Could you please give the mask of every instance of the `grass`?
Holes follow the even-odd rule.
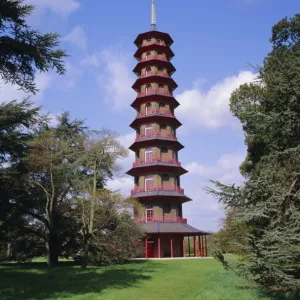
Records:
[[[234,273],[224,270],[217,261],[210,259],[204,260],[184,260],[135,262],[124,265],[97,268],[92,266],[85,271],[69,262],[62,262],[60,266],[52,270],[48,270],[45,263],[39,262],[19,265],[15,264],[8,264],[0,266],[0,300],[6,300],[64,300],[148,300],[152,299],[159,300],[242,300],[257,300],[284,299],[282,296],[276,298],[271,295],[265,295],[257,286],[237,277]]]

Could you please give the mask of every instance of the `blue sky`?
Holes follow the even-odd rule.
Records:
[[[240,124],[230,114],[228,105],[231,92],[241,84],[253,80],[255,76],[251,65],[260,65],[270,48],[269,40],[272,26],[285,16],[291,17],[298,12],[299,2],[295,0],[214,0],[207,1],[190,0],[156,0],[158,30],[170,33],[175,42],[172,48],[176,55],[172,62],[177,70],[174,77],[179,86],[175,94],[181,105],[177,112],[177,116],[184,125],[178,132],[180,141],[185,145],[185,149],[179,154],[179,159],[190,172],[182,178],[182,186],[186,192],[194,201],[184,205],[183,211],[190,224],[204,230],[217,230],[223,213],[218,203],[203,191],[209,179],[219,179],[227,183],[242,182],[237,168],[245,156],[243,136]],[[129,126],[135,115],[130,105],[136,95],[130,88],[135,80],[132,70],[136,63],[133,54],[137,47],[132,43],[139,33],[149,30],[151,0],[99,0],[25,0],[38,6],[29,20],[30,24],[45,32],[54,30],[61,35],[62,46],[71,55],[67,60],[67,75],[60,77],[52,73],[46,74],[37,74],[37,83],[41,92],[32,99],[46,111],[50,111],[54,119],[62,110],[69,111],[73,117],[85,120],[92,129],[111,128],[120,133],[120,139],[127,147],[134,140],[134,132]],[[109,187],[120,190],[127,196],[133,185],[132,178],[120,176],[109,183]],[[23,95],[16,87],[1,84],[0,93],[0,101],[8,101],[12,99],[20,99]],[[125,173],[133,161],[133,154],[122,162]]]

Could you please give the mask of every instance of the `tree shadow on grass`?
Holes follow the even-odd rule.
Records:
[[[138,263],[132,263],[123,265],[97,268],[89,268],[86,270],[82,270],[70,263],[62,263],[59,267],[49,270],[45,264],[41,263],[34,263],[18,265],[16,264],[7,265],[0,267],[0,300],[14,300],[18,299],[27,300],[55,299],[56,297],[67,298],[71,297],[75,295],[94,293],[101,294],[104,290],[111,289],[123,289],[131,287],[138,286],[142,281],[149,280],[160,266],[157,262],[155,265]]]

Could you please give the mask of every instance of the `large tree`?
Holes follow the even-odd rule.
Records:
[[[39,108],[32,108],[31,101],[24,100],[19,103],[15,101],[0,104],[0,239],[3,243],[0,246],[5,253],[7,245],[12,249],[12,243],[16,244],[20,237],[25,237],[30,229],[26,225],[26,221],[23,217],[23,212],[17,209],[15,199],[22,196],[22,177],[26,170],[20,161],[28,154],[29,142],[34,137],[34,130],[38,128],[38,124],[43,124],[43,118],[39,112]],[[7,252],[12,253],[11,249]]]
[[[65,71],[63,59],[66,55],[65,51],[57,48],[59,45],[59,37],[57,33],[52,32],[43,34],[36,30],[31,28],[27,23],[27,17],[33,12],[34,6],[24,4],[24,0],[0,0],[0,76],[5,83],[10,83],[19,85],[25,92],[35,93],[37,89],[34,81],[35,77],[36,71],[46,72],[52,69],[62,75]]]
[[[29,144],[35,132],[45,120],[40,113],[40,108],[32,108],[32,104],[28,99],[19,102],[13,101],[0,104],[0,239],[11,245],[21,238],[32,234],[33,227],[28,226],[30,217],[23,212],[30,210],[34,197],[23,191],[29,186],[25,179],[27,171],[21,160],[28,154]],[[24,92],[37,93],[37,88],[34,82],[36,72],[46,72],[52,69],[62,75],[65,71],[63,59],[67,54],[59,48],[59,36],[53,32],[43,34],[27,25],[27,19],[35,7],[26,4],[21,0],[0,0],[0,77],[6,84],[17,84]],[[41,230],[35,231],[40,238]],[[15,99],[0,99],[8,101]],[[22,199],[25,201],[20,205]],[[12,253],[12,249],[7,252]],[[26,210],[23,204],[26,204]]]
[[[128,151],[117,139],[117,135],[114,131],[104,130],[95,135],[91,134],[84,142],[84,151],[82,157],[82,166],[86,171],[79,185],[81,188],[80,193],[84,195],[80,198],[79,207],[81,210],[81,232],[83,236],[83,254],[82,267],[86,268],[88,260],[90,240],[95,236],[95,232],[100,231],[99,227],[107,227],[116,211],[115,203],[111,194],[103,188],[106,180],[111,177],[118,169],[117,160],[127,156]]]
[[[35,197],[32,197],[33,205],[31,209],[27,210],[27,214],[33,217],[44,225],[47,257],[49,267],[56,265],[59,256],[61,252],[61,245],[59,237],[62,236],[66,229],[64,225],[69,222],[68,216],[72,210],[72,199],[76,190],[74,186],[77,179],[83,171],[79,163],[80,157],[84,154],[83,147],[86,131],[82,121],[70,121],[68,114],[64,114],[59,118],[60,122],[56,128],[50,128],[43,131],[31,142],[29,155],[25,159],[26,166],[28,169],[28,177],[31,184],[27,188],[27,196],[36,191]],[[24,211],[28,205],[23,200],[20,204],[24,204]]]
[[[214,194],[226,205],[237,210],[239,220],[246,222],[250,229],[248,237],[248,261],[245,265],[245,269],[260,283],[266,286],[292,290],[298,290],[300,285],[300,160],[300,14],[290,19],[285,18],[273,27],[271,41],[273,45],[273,49],[267,56],[262,67],[258,69],[258,77],[255,82],[241,86],[232,94],[230,106],[234,115],[241,121],[245,135],[245,142],[247,146],[247,156],[240,169],[245,178],[245,183],[241,187],[223,185],[219,182],[215,182],[217,188],[209,191]]]

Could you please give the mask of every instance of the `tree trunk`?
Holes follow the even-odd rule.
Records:
[[[88,262],[89,247],[89,243],[87,238],[84,238],[83,249],[82,267],[82,269],[86,269]]]
[[[47,263],[49,268],[51,268],[57,266],[58,262],[58,257],[57,240],[56,235],[52,233],[49,233],[47,237],[46,244],[46,249]]]
[[[15,257],[14,247],[12,243],[8,243],[7,246],[7,258],[13,259],[14,261]]]

